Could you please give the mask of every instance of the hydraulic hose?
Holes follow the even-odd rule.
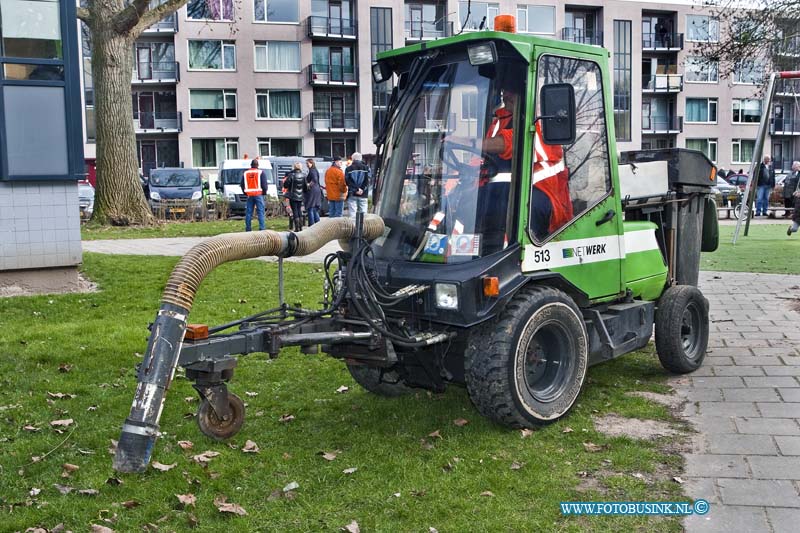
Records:
[[[196,293],[204,278],[216,267],[227,262],[266,256],[287,257],[309,255],[333,240],[346,241],[356,236],[356,222],[348,217],[323,220],[299,233],[267,231],[225,234],[210,238],[193,247],[178,263],[171,274],[162,295],[161,306],[152,325],[145,355],[137,376],[138,383],[130,413],[123,426],[112,467],[119,472],[143,472],[149,462],[159,431],[159,421],[166,394],[175,372],[187,323]],[[384,221],[377,215],[367,215],[364,220],[362,237],[371,241],[383,234]]]

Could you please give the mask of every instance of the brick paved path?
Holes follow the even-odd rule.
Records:
[[[691,499],[704,498],[712,504],[708,515],[689,517],[684,523],[689,532],[800,531],[800,349],[800,314],[791,309],[792,297],[800,298],[800,276],[702,272],[700,285],[711,306],[710,351],[702,368],[689,376],[673,379],[672,384],[678,394],[688,399],[683,412],[699,432],[694,438],[693,451],[686,455],[685,489]]]

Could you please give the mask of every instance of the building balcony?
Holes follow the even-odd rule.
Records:
[[[415,121],[414,130],[417,133],[450,133],[454,131],[457,123],[456,118],[456,113],[448,114],[447,118],[430,118],[425,116],[421,116]]]
[[[313,86],[358,86],[358,69],[353,65],[311,64],[306,68],[309,84]]]
[[[178,17],[174,12],[173,14],[145,29],[141,34],[148,35],[157,35],[173,34],[178,31]]]
[[[310,131],[315,132],[359,132],[359,113],[353,112],[336,112],[332,113],[316,112],[310,113]]]
[[[646,134],[650,135],[655,134],[680,134],[683,130],[683,116],[674,116],[670,117],[664,116],[642,116],[642,134]]]
[[[778,79],[776,82],[775,96],[779,96],[790,97],[794,98],[800,96],[800,85],[797,79]]]
[[[306,21],[307,36],[313,39],[316,38],[342,40],[355,40],[357,37],[357,24],[354,20],[342,18],[332,18],[316,16],[309,16]]]
[[[644,75],[642,79],[642,89],[643,93],[677,93],[683,90],[683,75],[673,74],[658,74],[656,75]]]
[[[684,48],[684,34],[680,33],[642,33],[642,51],[647,52],[678,52]]]
[[[800,120],[776,118],[772,118],[770,121],[769,131],[771,135],[780,136],[800,136]]]
[[[179,63],[174,61],[164,62],[135,62],[132,77],[132,83],[137,84],[160,83],[177,83],[179,80]]]
[[[133,120],[135,129],[137,134],[154,133],[180,133],[182,130],[182,114],[179,112],[134,112]]]
[[[776,51],[777,55],[787,57],[795,57],[800,56],[800,36],[794,36],[783,39],[778,50]]]
[[[592,29],[586,29],[566,27],[562,28],[561,39],[565,41],[598,46],[603,46],[603,33]]]
[[[453,23],[445,20],[438,21],[406,21],[404,31],[406,44],[433,40],[440,38],[453,36]]]

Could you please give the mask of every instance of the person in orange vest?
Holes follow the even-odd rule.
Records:
[[[537,122],[535,127],[534,146],[534,159],[532,180],[531,225],[535,238],[541,241],[570,221],[574,215],[572,202],[569,191],[569,170],[566,165],[562,146],[545,144],[541,132],[541,123]]]
[[[250,232],[254,207],[257,211],[260,232],[265,229],[265,198],[268,186],[266,173],[259,169],[259,162],[255,159],[251,161],[251,168],[243,173],[240,183],[242,190],[247,197],[245,215],[245,231]]]

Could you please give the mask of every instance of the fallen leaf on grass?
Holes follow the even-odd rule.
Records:
[[[50,424],[53,427],[67,427],[73,424],[75,420],[71,419],[62,419],[64,420],[59,420],[51,421]]]
[[[521,429],[520,432],[521,432],[521,436],[522,438],[526,438],[530,436],[534,433],[534,431],[530,429]]]
[[[242,447],[242,452],[247,453],[259,453],[260,450],[258,446],[255,442],[251,440],[247,440],[243,448]]]
[[[66,373],[70,372],[73,367],[73,365],[64,363],[61,363],[58,368],[58,371],[62,373]]]
[[[429,527],[429,533],[438,533],[438,531],[437,529],[433,527]]]
[[[284,493],[286,493],[295,490],[299,488],[299,484],[298,483],[293,481],[288,484],[282,489]]]
[[[360,533],[360,528],[357,522],[358,521],[353,520],[352,522],[346,525],[341,528],[341,531],[345,531],[349,533]]]
[[[245,392],[246,396],[250,397],[254,397],[258,396],[259,393],[257,392],[247,391]]]
[[[124,483],[123,482],[122,480],[118,478],[111,477],[106,480],[106,484],[114,486],[118,486]]]
[[[112,529],[105,526],[95,524],[91,524],[91,532],[94,533],[113,533],[116,531]]]
[[[193,442],[189,441],[182,440],[177,442],[178,446],[182,449],[185,450],[189,450],[193,448]]]
[[[54,399],[71,399],[76,397],[76,395],[72,394],[67,394],[59,392],[55,393],[52,393],[48,391],[47,394],[48,397]]]
[[[115,455],[116,453],[117,448],[118,444],[118,440],[110,439],[111,446],[108,449],[108,453],[111,455]]]
[[[192,456],[192,460],[202,465],[207,464],[211,461],[211,459],[220,455],[220,453],[215,451],[206,451],[202,453]]]
[[[570,433],[574,431],[573,429],[567,426],[562,431],[562,433]]]
[[[98,409],[98,405],[91,405],[85,410],[88,412],[95,411]]]
[[[585,451],[592,453],[598,452],[603,450],[608,446],[606,445],[598,445],[594,443],[590,442],[584,442],[583,445]]]
[[[522,468],[523,464],[516,461],[513,461],[510,467],[511,470],[519,470]]]
[[[131,509],[139,506],[140,504],[138,501],[134,500],[129,500],[121,503],[122,506],[127,509]]]
[[[453,421],[453,422],[456,426],[461,427],[462,427],[468,424],[469,422],[468,420],[461,418],[459,418]]]
[[[186,515],[187,525],[189,528],[193,528],[197,527],[198,523],[199,523],[197,517],[193,514],[190,513]]]
[[[155,461],[153,461],[151,465],[155,469],[163,472],[168,471],[177,466],[177,463],[175,463],[168,465]]]
[[[480,493],[480,496],[488,497],[492,497],[495,495],[490,491],[485,491]]]
[[[79,493],[78,494],[90,496],[95,496],[99,494],[99,491],[95,489],[83,489],[76,491]]]
[[[195,507],[196,501],[196,495],[189,493],[191,494],[175,494],[178,500],[180,505],[184,507],[190,505]]]
[[[353,468],[348,468],[343,470],[342,472],[345,474],[351,474],[357,471],[357,467],[351,467]]]
[[[79,466],[72,464],[66,463],[62,465],[63,470],[61,474],[61,478],[66,478],[70,477],[70,474],[76,471],[80,468]]]
[[[29,491],[29,495],[32,497],[34,497],[38,495],[41,491],[41,489],[34,487]]]
[[[426,450],[432,450],[434,449],[434,445],[423,438],[424,439],[420,439],[421,447]]]
[[[228,513],[235,514],[241,516],[246,516],[247,514],[246,510],[239,505],[234,503],[228,503],[226,497],[222,496],[214,499],[214,504],[217,508],[219,512],[224,513]]]
[[[440,430],[436,430],[428,434],[428,437],[433,438],[437,438],[442,439],[442,437],[440,433]]]
[[[197,397],[191,396],[187,397],[184,397],[184,401],[188,403],[191,403],[197,401]]]
[[[293,421],[295,418],[295,416],[290,414],[284,414],[279,418],[279,422],[280,422],[284,423]]]
[[[53,486],[58,490],[60,494],[64,495],[68,494],[74,490],[73,487],[61,485],[59,484],[54,484]]]
[[[318,455],[321,455],[324,459],[328,461],[332,461],[336,459],[338,454],[342,452],[339,450],[333,450],[335,451],[328,452],[324,452],[322,451],[318,452]]]
[[[678,476],[674,477],[673,476],[673,481],[674,481],[679,484],[682,484],[686,482],[680,477],[676,477]]]
[[[349,387],[343,385],[338,388],[337,388],[335,392],[340,394],[345,393],[349,391]]]

